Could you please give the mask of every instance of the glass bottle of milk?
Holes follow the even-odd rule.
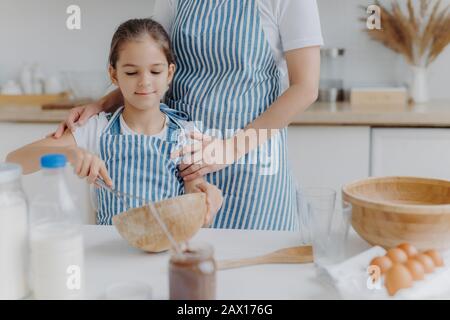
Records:
[[[22,171],[20,165],[5,163],[0,163],[0,300],[9,299],[18,299],[26,297],[29,293],[28,274],[28,259],[29,255],[28,244],[28,210],[26,198],[22,188],[21,179]]]
[[[41,192],[33,198],[30,207],[30,238],[31,260],[31,281],[34,298],[39,299],[82,299],[84,290],[84,254],[83,239],[81,231],[81,213],[77,211],[76,206],[71,196],[71,192],[65,176],[66,156],[58,154],[52,154],[41,157],[42,185]]]

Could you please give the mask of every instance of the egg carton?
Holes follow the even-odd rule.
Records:
[[[318,273],[320,279],[333,285],[343,299],[364,300],[373,300],[371,299],[386,300],[433,299],[450,299],[450,251],[440,252],[444,261],[444,267],[436,268],[433,273],[426,274],[424,280],[414,281],[413,287],[399,290],[393,297],[389,295],[384,285],[384,277],[380,277],[379,280],[374,283],[372,276],[368,273],[368,267],[373,258],[386,255],[386,250],[381,247],[375,246],[345,261],[338,264],[325,266],[319,266]]]

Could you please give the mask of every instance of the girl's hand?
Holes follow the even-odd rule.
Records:
[[[76,175],[81,178],[87,178],[87,182],[90,184],[95,184],[96,179],[100,177],[109,187],[113,187],[113,183],[107,171],[105,163],[97,156],[81,148],[77,147],[70,147],[67,155],[69,161],[73,167]]]
[[[189,135],[191,139],[196,140],[195,142],[182,148],[176,150],[172,152],[171,157],[173,159],[180,157],[184,157],[179,167],[181,177],[186,181],[190,181],[203,176],[209,173],[218,171],[235,162],[238,157],[235,146],[234,139],[232,138],[224,140],[215,138],[198,132],[191,132]]]
[[[71,109],[68,115],[65,120],[60,123],[56,131],[48,135],[47,137],[52,137],[56,139],[60,138],[64,133],[67,127],[72,132],[74,132],[78,126],[84,125],[89,118],[101,112],[102,107],[99,101],[94,103],[88,104],[83,106],[79,106]]]
[[[223,198],[221,190],[215,186],[206,182],[201,182],[196,186],[200,192],[204,192],[206,195],[207,207],[208,209],[204,224],[206,226],[210,224],[213,218],[217,213],[221,207],[223,202]]]

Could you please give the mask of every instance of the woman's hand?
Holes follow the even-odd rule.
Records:
[[[52,137],[58,139],[62,136],[67,128],[72,132],[74,132],[78,126],[82,126],[89,118],[101,112],[102,110],[102,105],[98,102],[87,104],[87,105],[75,107],[70,110],[68,115],[65,120],[60,123],[56,131],[48,135],[47,137]]]
[[[77,147],[68,148],[67,156],[68,160],[73,167],[76,175],[81,178],[87,178],[87,182],[90,184],[95,184],[96,179],[100,177],[109,187],[113,187],[113,183],[107,171],[105,163],[97,156],[81,148]]]
[[[74,132],[78,126],[82,126],[89,118],[105,110],[112,111],[116,109],[124,103],[122,94],[119,88],[117,88],[106,95],[99,100],[93,103],[82,106],[76,107],[70,110],[69,114],[66,119],[60,124],[55,132],[46,137],[60,138],[63,134],[66,128],[69,128],[71,132]]]
[[[212,172],[216,172],[235,162],[238,158],[234,141],[234,138],[226,139],[225,140],[216,138],[197,132],[191,132],[188,136],[196,142],[176,150],[171,153],[171,158],[174,159],[182,156],[182,163],[179,165],[180,175],[185,181],[191,181]]]

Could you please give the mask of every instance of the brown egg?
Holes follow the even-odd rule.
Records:
[[[435,267],[432,258],[427,255],[420,253],[413,258],[414,259],[418,261],[423,265],[425,272],[425,273],[429,273],[433,272]]]
[[[407,257],[412,257],[418,254],[418,250],[412,245],[408,243],[403,243],[399,245],[398,244],[397,248],[401,249],[409,256]]]
[[[405,263],[408,259],[408,257],[406,253],[402,249],[396,248],[392,248],[388,250],[386,256],[387,256],[391,259],[393,263]]]
[[[435,266],[440,267],[444,266],[444,263],[442,258],[440,254],[437,250],[431,249],[433,250],[428,250],[424,252],[424,254],[430,257],[433,261]]]
[[[387,271],[385,278],[385,285],[388,292],[390,296],[394,295],[401,289],[408,288],[412,287],[413,283],[413,278],[407,267],[401,264],[396,263]]]
[[[423,280],[424,278],[425,273],[424,266],[418,261],[414,259],[409,259],[405,264],[405,265],[409,271],[412,276],[413,280],[417,281],[418,280]]]
[[[374,265],[379,267],[382,275],[384,273],[392,267],[393,263],[389,257],[385,256],[380,256],[382,257],[377,257],[371,260],[370,265]]]

